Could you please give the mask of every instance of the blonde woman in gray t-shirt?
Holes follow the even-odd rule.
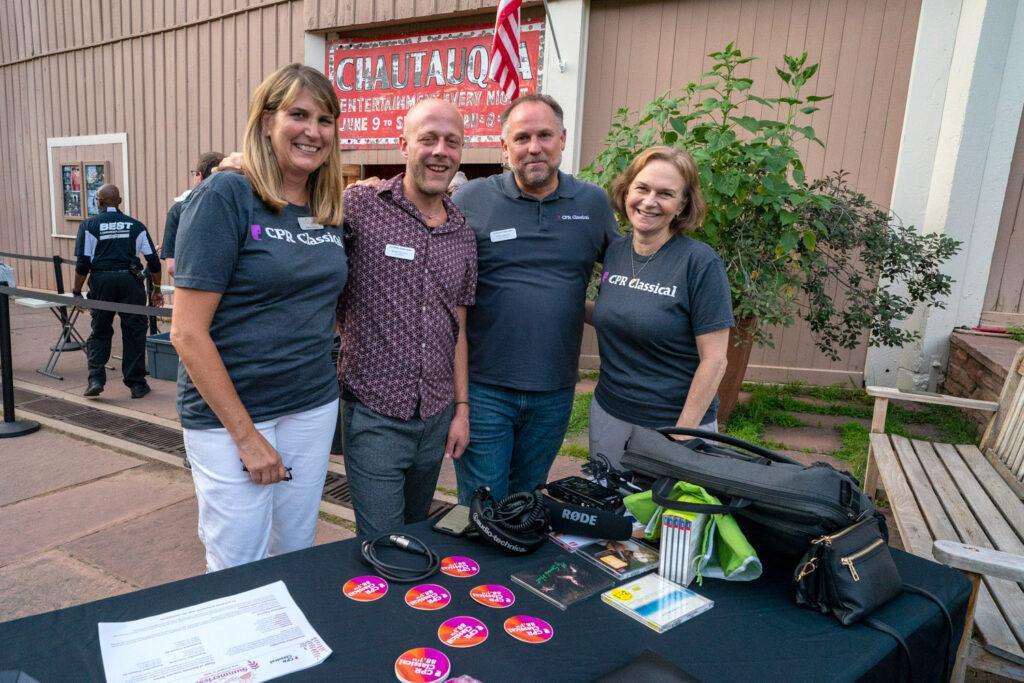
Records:
[[[613,183],[610,191],[613,208],[630,222],[631,233],[608,247],[597,302],[587,306],[587,317],[597,332],[601,372],[591,405],[589,438],[591,455],[602,454],[613,467],[620,467],[624,446],[633,425],[656,428],[673,426],[717,429],[717,391],[726,368],[729,329],[734,325],[729,285],[723,262],[710,246],[686,236],[702,222],[705,210],[695,162],[686,151],[658,146],[642,151]]]

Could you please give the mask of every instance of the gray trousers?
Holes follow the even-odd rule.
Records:
[[[622,457],[625,445],[630,435],[633,425],[608,414],[598,403],[596,399],[592,399],[590,406],[589,429],[589,452],[592,458],[595,453],[599,453],[607,458],[610,465],[616,469],[622,469]],[[716,420],[699,426],[701,429],[718,432],[718,424]]]
[[[417,417],[406,420],[381,415],[360,402],[344,400],[342,412],[342,441],[346,472],[359,534],[372,537],[427,518],[441,467],[448,430],[454,413],[453,405],[424,420]]]

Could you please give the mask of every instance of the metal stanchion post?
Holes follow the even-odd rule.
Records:
[[[57,351],[58,349],[62,352],[81,350],[85,347],[70,335],[63,335],[51,349],[51,351]],[[53,261],[56,289],[58,293],[65,293],[62,265],[65,259],[58,255],[53,255],[52,259]],[[61,306],[57,309],[59,318],[63,326],[67,326],[70,315],[66,307]]]
[[[11,332],[9,302],[9,296],[5,293],[0,293],[0,371],[2,371],[2,389],[4,420],[0,425],[0,438],[5,438],[25,435],[39,430],[40,426],[38,422],[27,420],[15,420],[11,342]],[[7,281],[0,281],[0,285],[8,286]]]

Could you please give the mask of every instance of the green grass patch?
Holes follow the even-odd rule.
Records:
[[[869,397],[860,389],[841,385],[821,386],[804,384],[799,382],[795,382],[780,385],[747,383],[743,383],[743,391],[752,392],[756,389],[766,389],[777,395],[786,396],[801,396],[826,401],[847,401],[863,403],[867,405],[871,404],[873,399]]]
[[[564,443],[560,449],[558,455],[585,460],[589,458],[589,448],[585,445],[574,443]]]
[[[848,423],[839,427],[842,444],[840,449],[832,453],[832,456],[839,460],[849,463],[851,471],[859,481],[863,480],[869,442],[869,429],[858,423]]]
[[[940,441],[949,443],[968,444],[978,444],[977,426],[955,407],[926,404],[922,405],[915,411],[891,402],[887,413],[886,428],[887,433],[910,437],[914,435],[907,429],[916,425],[932,425],[938,428]]]
[[[569,437],[587,432],[589,425],[589,408],[592,396],[591,392],[577,393],[574,397],[573,406],[566,433]]]
[[[580,380],[598,381],[599,377],[599,370],[579,370],[578,376]]]

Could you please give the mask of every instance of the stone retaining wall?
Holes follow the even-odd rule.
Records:
[[[997,401],[1011,361],[1020,343],[1001,336],[985,336],[955,331],[950,337],[950,351],[945,380],[940,388],[940,392],[949,395],[982,400]],[[987,423],[992,414],[981,411],[965,411],[963,412],[982,429]]]

